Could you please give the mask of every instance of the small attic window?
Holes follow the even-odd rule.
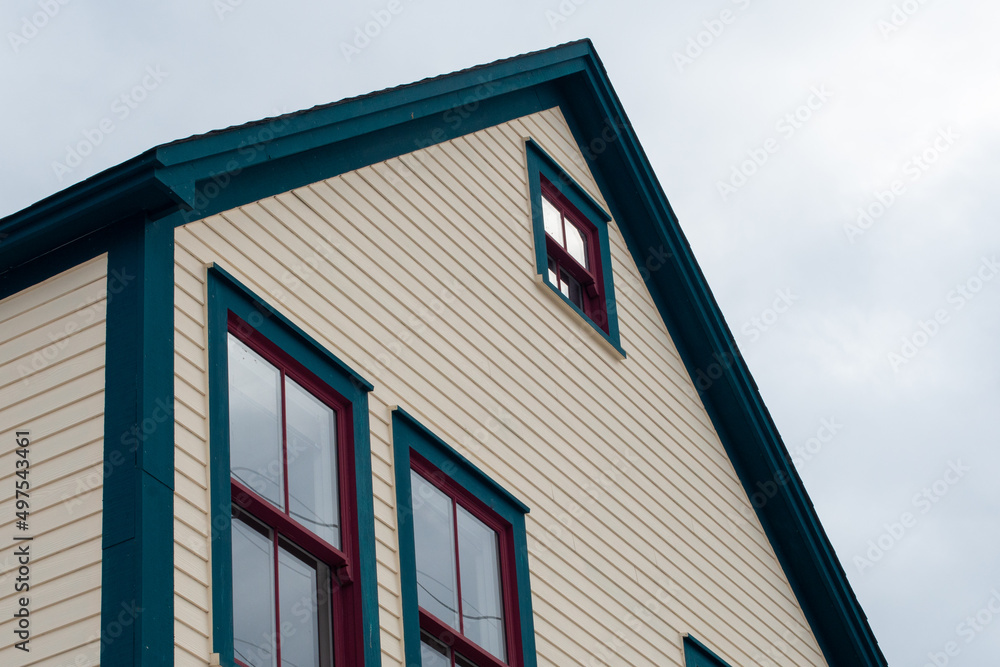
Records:
[[[543,284],[550,288],[604,339],[623,355],[620,345],[613,286],[608,231],[609,216],[535,141],[527,139],[526,149],[532,219],[535,242],[537,270]]]
[[[593,320],[607,321],[601,314],[603,309],[602,286],[598,281],[595,269],[600,267],[599,260],[591,257],[596,246],[597,231],[558,191],[547,179],[541,177],[543,220],[546,236],[548,280],[576,306]]]

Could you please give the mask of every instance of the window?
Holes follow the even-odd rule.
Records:
[[[343,420],[345,407],[335,392],[258,336],[241,339],[231,331],[228,336],[229,418],[232,501],[234,655],[236,663],[248,667],[282,666],[317,667],[333,664],[333,618],[341,581],[350,582],[350,560],[342,550],[338,472],[339,462],[338,421]]]
[[[526,143],[527,164],[537,267],[542,282],[554,291],[620,353],[625,355],[620,345],[612,276],[608,230],[609,215],[550,157],[530,138]]]
[[[606,321],[601,289],[596,275],[601,265],[592,258],[596,233],[580,214],[543,176],[541,180],[541,198],[546,241],[548,280],[576,306],[595,321]]]
[[[407,664],[413,667],[533,667],[535,663],[527,566],[527,549],[523,518],[528,509],[399,408],[393,412],[393,436],[396,449],[397,483],[400,517],[401,578],[404,590],[404,626]]]
[[[727,663],[725,662],[700,642],[689,635],[685,635],[683,640],[684,644],[685,667],[729,667]]]
[[[220,654],[221,664],[231,667],[340,667],[378,664],[377,642],[363,640],[379,627],[375,595],[373,534],[363,540],[359,528],[360,517],[373,521],[369,444],[367,437],[367,384],[301,331],[257,299],[229,275],[214,267],[209,273],[209,348],[211,390],[213,529],[212,539],[214,651]]]

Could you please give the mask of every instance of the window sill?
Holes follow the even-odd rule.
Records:
[[[624,349],[618,344],[575,304],[556,287],[550,282],[545,274],[535,274],[535,281],[545,293],[571,311],[576,318],[582,318],[583,324],[574,319],[567,323],[576,335],[569,348],[559,346],[564,355],[570,349],[578,349],[577,340],[581,343],[590,340],[599,340],[605,348],[612,352],[621,360],[625,360],[627,355]],[[610,313],[608,317],[615,317],[616,313]]]

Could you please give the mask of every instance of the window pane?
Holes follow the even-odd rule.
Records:
[[[497,533],[460,506],[457,518],[464,635],[501,660],[506,661],[506,649]]]
[[[419,606],[453,627],[459,630],[452,500],[415,472],[411,471],[412,502],[416,557],[418,600]]]
[[[236,511],[232,525],[233,592],[234,642],[235,658],[252,667],[275,666],[274,642],[275,638],[274,565],[273,543],[268,530],[255,522],[251,524],[239,517]]]
[[[280,508],[284,508],[281,453],[281,417],[280,371],[230,334],[228,340],[230,449],[231,453],[231,472],[234,477]]]
[[[570,275],[565,270],[561,270],[561,290],[569,298],[571,302],[578,306],[582,310],[584,306],[583,299],[583,292],[580,283]]]
[[[568,220],[566,222],[566,251],[583,266],[589,269],[587,260],[586,247],[586,238],[582,231]]]
[[[562,228],[562,217],[560,212],[543,194],[542,199],[543,218],[545,230],[560,246],[565,247]]]
[[[554,286],[558,288],[557,264],[550,256],[548,259],[548,278],[550,283]]]
[[[450,667],[450,659],[448,649],[442,644],[434,639],[425,632],[421,632],[421,659],[422,667]]]
[[[318,667],[322,664],[321,653],[328,656],[330,640],[330,623],[327,608],[330,596],[326,590],[322,596],[318,595],[321,583],[328,587],[330,583],[326,568],[292,546],[282,543],[279,547],[278,561],[281,627],[281,658],[283,667]],[[320,605],[321,598],[324,604]]]
[[[286,376],[286,409],[289,503],[291,516],[334,546],[340,549],[339,510],[337,475],[336,425],[334,411]]]

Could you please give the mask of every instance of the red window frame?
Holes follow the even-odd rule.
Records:
[[[556,264],[556,272],[558,277],[560,269],[564,270],[580,284],[582,292],[581,310],[603,329],[607,330],[606,302],[604,296],[604,282],[600,251],[598,232],[585,216],[544,176],[539,175],[541,195],[561,213],[564,228],[563,233],[565,239],[565,225],[570,224],[580,231],[584,239],[588,268],[582,265],[564,248],[560,242],[545,233],[547,257]],[[553,285],[558,291],[559,285]]]
[[[362,603],[359,586],[354,586],[359,550],[356,499],[353,420],[351,403],[312,372],[237,316],[230,311],[228,318],[228,333],[277,368],[280,373],[281,405],[281,439],[284,509],[279,508],[230,475],[232,503],[255,520],[271,529],[274,546],[276,663],[281,666],[281,628],[277,547],[282,538],[330,568],[330,591],[321,591],[329,594],[331,621],[333,667],[364,664],[360,657]],[[336,548],[290,516],[288,473],[285,380],[286,375],[334,411],[336,428],[338,491],[341,548]],[[235,657],[236,665],[249,667]]]
[[[507,662],[503,662],[463,634],[460,628],[456,629],[418,605],[420,630],[426,632],[451,650],[451,665],[454,667],[456,652],[479,667],[523,667],[523,648],[520,633],[521,625],[517,601],[518,597],[513,528],[509,523],[412,448],[410,454],[410,468],[451,499],[453,524],[459,624],[463,624],[461,585],[461,570],[458,549],[456,504],[460,506],[497,533],[500,583],[503,613]]]

